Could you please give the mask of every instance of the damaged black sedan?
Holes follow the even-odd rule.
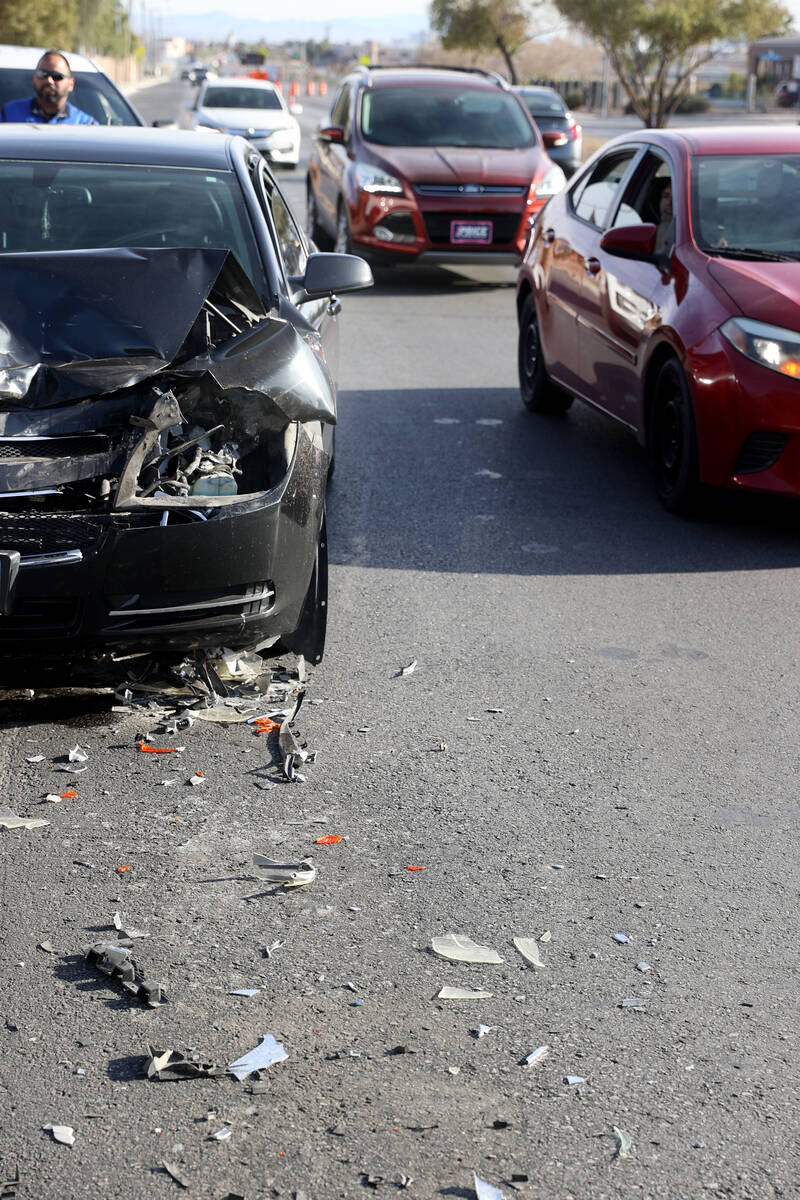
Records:
[[[0,148],[0,685],[55,673],[61,682],[107,669],[109,664],[142,653],[280,644],[317,662],[324,647],[327,588],[325,492],[332,461],[336,403],[335,383],[337,294],[371,285],[371,274],[360,258],[312,253],[263,160],[244,139],[135,129],[2,127]]]

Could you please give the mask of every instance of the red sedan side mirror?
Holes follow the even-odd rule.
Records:
[[[344,144],[344,128],[337,126],[327,126],[319,128],[317,134],[318,138],[323,141],[340,144]]]
[[[655,247],[657,228],[653,223],[641,223],[636,225],[617,227],[607,230],[600,242],[600,249],[610,254],[629,259],[656,260]]]

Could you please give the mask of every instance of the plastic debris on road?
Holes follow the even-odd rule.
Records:
[[[254,865],[259,868],[261,875],[267,882],[282,885],[286,888],[293,888],[308,885],[316,878],[316,870],[310,858],[295,861],[281,862],[267,858],[259,854],[254,854],[253,859]]]
[[[626,998],[621,1001],[619,1005],[620,1008],[631,1009],[639,1011],[645,1011],[646,1000],[639,998]]]
[[[85,952],[86,961],[104,974],[117,980],[125,989],[151,1007],[157,1007],[166,1002],[167,997],[162,985],[147,980],[133,960],[131,949],[110,943],[99,942],[90,946]]]
[[[640,972],[644,973],[651,970],[651,965],[644,961],[640,961],[635,964],[635,969]]]
[[[624,1130],[613,1125],[613,1131],[618,1140],[618,1145],[615,1158],[620,1159],[629,1158],[632,1147],[632,1140],[631,1135]]]
[[[581,1077],[576,1075],[567,1075],[563,1077],[563,1082],[568,1085],[573,1086],[578,1085],[585,1082],[585,1077]]]
[[[316,845],[332,845],[340,843],[343,839],[341,835],[328,834],[314,840]]]
[[[178,1167],[170,1163],[166,1160],[162,1160],[161,1166],[167,1174],[183,1189],[189,1189],[190,1184],[186,1176],[180,1171]]]
[[[210,1135],[209,1140],[224,1141],[230,1139],[232,1135],[232,1129],[225,1127]]]
[[[138,743],[139,752],[149,754],[159,755],[175,753],[182,753],[186,747],[168,747],[160,748],[154,747],[148,744],[143,740],[139,740]]]
[[[481,989],[472,989],[448,986],[443,986],[437,994],[437,998],[441,999],[456,1000],[470,1000],[487,999],[492,998],[492,993]]]
[[[541,1046],[540,1046],[528,1055],[524,1060],[525,1066],[532,1066],[537,1064],[543,1060],[549,1053],[550,1047],[546,1044]]]
[[[460,961],[485,964],[500,964],[504,962],[500,955],[492,948],[479,945],[471,940],[468,936],[451,933],[441,937],[433,937],[431,944],[433,951],[439,956],[452,961]]]
[[[26,757],[26,762],[33,764],[41,762],[46,760],[46,756],[39,754],[35,755]]]
[[[29,830],[50,825],[49,821],[42,819],[21,817],[14,813],[10,808],[4,807],[0,807],[0,826],[9,829],[16,829],[21,828]]]
[[[266,1034],[260,1044],[252,1050],[228,1066],[227,1070],[240,1081],[247,1079],[250,1075],[288,1058],[288,1054],[283,1045],[277,1042],[272,1034]]]
[[[260,993],[260,988],[244,988],[231,990],[227,993],[230,995],[245,997],[251,997]]]
[[[163,1050],[148,1045],[148,1055],[145,1060],[144,1071],[147,1078],[162,1081],[174,1081],[205,1077],[215,1077],[225,1074],[225,1068],[213,1062],[202,1061],[196,1053],[186,1056],[177,1051],[168,1049]]]
[[[57,773],[66,773],[72,775],[82,774],[88,771],[88,766],[83,766],[71,765],[67,763],[55,763],[51,765],[50,770]]]
[[[550,930],[545,931],[540,935],[539,940],[541,943],[546,944],[550,942],[552,938],[552,934]]]
[[[513,943],[515,947],[519,952],[530,964],[536,968],[545,968],[545,964],[540,955],[539,949],[536,940],[532,938],[513,937]]]
[[[417,864],[409,864],[406,868],[407,871],[412,872],[418,872],[427,870],[426,866]]]
[[[206,784],[206,779],[202,771],[197,770],[189,779],[188,782],[191,786],[202,786]]]
[[[87,751],[79,745],[77,745],[68,752],[68,761],[71,763],[83,763],[87,761],[89,756]]]
[[[490,1032],[494,1031],[498,1028],[482,1024],[479,1024],[477,1028],[474,1032],[477,1039],[482,1039]]]
[[[46,1131],[50,1132],[54,1141],[66,1145],[71,1146],[75,1144],[75,1137],[73,1128],[65,1125],[60,1125],[48,1124],[41,1127]]]
[[[620,944],[626,944],[630,942],[630,938],[626,935],[622,933],[617,933],[613,935],[613,939]]]
[[[43,941],[38,944],[38,948],[47,953],[52,954],[58,953],[49,941]]]
[[[114,927],[121,935],[125,939],[129,940],[147,937],[148,933],[136,929],[132,927],[125,916],[118,911],[113,914],[113,921]]]
[[[414,673],[418,664],[418,659],[414,659],[400,670],[395,677],[407,677]]]
[[[484,1181],[474,1174],[474,1187],[477,1200],[504,1200],[503,1195],[500,1189]]]

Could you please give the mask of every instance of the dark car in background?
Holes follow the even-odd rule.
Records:
[[[146,123],[113,82],[91,59],[76,53],[68,53],[67,58],[76,83],[69,100],[102,125],[145,125]],[[33,96],[32,75],[39,60],[48,49],[13,45],[0,45],[0,106],[10,100]]]
[[[243,138],[123,128],[18,126],[3,126],[0,162],[0,285],[3,295],[3,343],[0,349],[0,683],[52,673],[100,671],[117,658],[149,651],[251,646],[278,637],[290,649],[318,662],[324,645],[327,573],[325,494],[333,451],[338,293],[371,284],[369,269],[357,258],[311,253],[265,163]]]
[[[608,142],[547,208],[537,226],[518,278],[519,370],[523,403],[534,412],[564,412],[576,395],[629,428],[649,453],[657,496],[668,509],[687,512],[696,506],[704,485],[800,497],[800,128],[773,126],[644,131]]]
[[[537,213],[565,184],[564,173],[548,158],[539,134],[524,105],[500,76],[476,69],[432,67],[364,67],[347,76],[334,98],[328,120],[318,129],[309,160],[307,182],[308,234],[320,246],[360,253],[378,266],[419,261],[439,263],[519,263]]]
[[[521,98],[531,115],[543,138],[549,157],[560,165],[567,176],[571,176],[582,163],[582,129],[558,92],[550,87],[529,85],[522,85],[514,89]]]

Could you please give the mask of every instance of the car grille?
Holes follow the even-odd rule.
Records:
[[[116,631],[127,635],[136,632],[155,632],[159,630],[194,630],[206,628],[211,621],[216,625],[241,626],[242,618],[267,614],[275,605],[275,588],[271,580],[241,588],[233,587],[190,593],[161,593],[152,595],[108,596],[107,631]]]
[[[521,196],[527,194],[529,188],[524,185],[491,185],[467,183],[465,184],[417,184],[414,189],[422,196],[479,195],[506,196]]]
[[[12,614],[0,617],[0,643],[12,642],[27,634],[34,636],[37,640],[52,637],[62,638],[65,633],[77,626],[81,611],[81,604],[77,598],[65,597],[40,597],[36,598],[15,598]]]
[[[789,440],[788,435],[764,431],[750,434],[741,448],[734,471],[735,474],[755,473],[772,467],[777,461]]]
[[[111,439],[102,435],[88,435],[86,436],[65,436],[45,439],[33,438],[0,440],[0,462],[43,461],[55,461],[66,457],[81,458],[110,453]]]
[[[501,213],[465,211],[457,212],[422,212],[429,240],[434,244],[450,244],[451,222],[460,220],[477,221],[492,221],[492,245],[500,245],[512,242],[516,235],[519,227],[521,216],[520,212],[510,213]],[[469,246],[469,250],[474,250],[475,246]]]
[[[0,549],[18,551],[22,554],[50,553],[70,549],[90,549],[111,526],[107,518],[84,515],[42,512],[34,513],[29,511],[24,513],[0,512]]]

